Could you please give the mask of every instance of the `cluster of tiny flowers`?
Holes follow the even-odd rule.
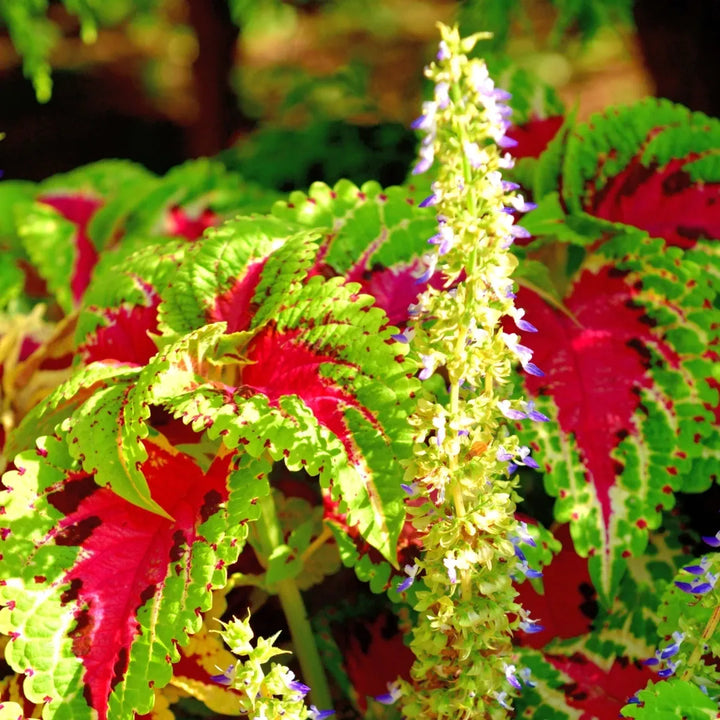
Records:
[[[522,545],[535,545],[526,527],[516,519],[517,482],[512,474],[517,467],[539,468],[528,447],[520,446],[510,427],[520,421],[548,422],[548,418],[528,402],[513,396],[513,371],[518,363],[529,375],[543,375],[519,335],[503,330],[503,320],[509,318],[521,334],[538,332],[516,305],[511,276],[518,262],[508,250],[515,239],[530,236],[516,221],[519,214],[535,209],[500,172],[512,167],[508,93],[495,87],[483,62],[466,57],[480,36],[461,39],[457,30],[441,26],[442,39],[435,60],[425,72],[434,82],[433,99],[423,104],[422,115],[412,126],[423,133],[415,174],[437,167],[431,194],[419,204],[437,209],[438,230],[428,239],[429,249],[416,281],[425,282],[440,272],[443,288],[429,287],[414,306],[409,327],[395,339],[411,343],[421,357],[420,380],[439,375],[447,382],[447,398],[437,398],[428,390],[410,421],[416,432],[415,458],[407,467],[403,490],[426,503],[413,503],[409,510],[423,541],[424,554],[404,569],[406,577],[395,588],[401,594],[413,585],[418,622],[410,644],[416,658],[409,681],[393,684],[380,702],[400,702],[404,718],[504,718],[511,709],[511,697],[531,684],[528,670],[515,668],[512,641],[514,631],[537,632],[543,630],[515,601],[514,578],[539,577],[540,573],[529,566]]]
[[[273,646],[280,632],[268,639],[259,638],[254,647],[251,641],[253,634],[248,617],[244,620],[234,619],[219,632],[234,654],[248,656],[211,678],[214,682],[240,691],[238,698],[240,712],[258,720],[323,720],[335,714],[333,710],[320,710],[313,705],[306,707],[305,697],[310,691],[309,687],[295,679],[294,673],[282,664],[272,663],[267,672],[263,667],[272,657],[288,652]]]

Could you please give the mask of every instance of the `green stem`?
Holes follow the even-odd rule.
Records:
[[[273,588],[277,593],[291,633],[294,652],[298,659],[302,673],[304,682],[311,687],[310,696],[312,703],[322,710],[332,709],[332,701],[328,683],[302,597],[294,579],[289,578],[276,583]],[[284,543],[283,535],[272,494],[258,499],[261,515],[256,524],[264,558],[268,558],[273,550]]]
[[[696,665],[702,656],[705,649],[705,645],[712,637],[720,621],[720,604],[714,608],[714,610],[700,638],[688,660],[686,668],[681,677],[682,680],[689,680],[692,678]]]

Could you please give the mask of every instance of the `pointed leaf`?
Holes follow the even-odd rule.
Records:
[[[717,320],[708,303],[708,289],[694,279],[700,272],[690,263],[681,266],[673,252],[658,256],[650,242],[647,256],[621,271],[615,262],[597,257],[587,258],[563,301],[567,313],[550,306],[529,290],[521,289],[518,301],[540,333],[527,335],[522,341],[534,350],[534,361],[545,373],[545,377],[526,376],[525,383],[530,394],[538,399],[539,410],[553,419],[553,423],[538,423],[523,436],[528,443],[542,449],[538,459],[545,463],[547,490],[558,499],[554,513],[559,521],[569,521],[578,553],[590,557],[591,576],[603,600],[609,603],[623,573],[627,556],[642,553],[647,541],[647,530],[659,527],[661,508],[672,507],[673,493],[682,488],[684,476],[691,477],[695,460],[717,456],[718,442],[713,414],[704,407],[718,399],[704,378],[712,375],[712,361],[704,356],[706,347],[715,342]]]
[[[16,471],[5,476],[2,523],[3,577],[9,578],[0,587],[0,601],[9,607],[7,626],[12,638],[6,656],[13,669],[29,672],[25,689],[33,701],[47,701],[46,718],[132,718],[135,711],[148,713],[155,697],[151,688],[164,686],[171,678],[171,663],[179,659],[177,646],[187,643],[187,635],[200,629],[200,613],[211,605],[210,589],[225,585],[225,567],[236,559],[247,530],[240,523],[250,502],[227,493],[232,476],[262,478],[266,471],[256,462],[241,461],[231,470],[231,456],[219,457],[204,474],[189,457],[145,442],[148,459],[142,467],[155,498],[173,514],[173,520],[138,509],[106,488],[101,488],[71,460],[62,441],[47,437],[36,451],[19,456]]]

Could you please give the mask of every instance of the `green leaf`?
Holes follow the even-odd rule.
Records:
[[[647,688],[639,691],[637,697],[640,704],[628,704],[622,710],[622,717],[640,720],[713,720],[717,717],[718,705],[699,688],[691,683],[678,678],[672,678],[665,681],[649,684]]]

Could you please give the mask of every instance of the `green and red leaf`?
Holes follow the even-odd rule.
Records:
[[[100,487],[68,455],[63,441],[49,436],[36,450],[18,457],[15,470],[3,479],[2,552],[8,578],[0,587],[0,602],[6,605],[5,630],[11,637],[6,656],[13,669],[26,674],[25,692],[33,702],[47,702],[46,718],[126,717],[151,710],[155,688],[163,687],[171,679],[172,663],[179,659],[178,648],[200,627],[201,613],[211,606],[211,588],[224,586],[227,565],[236,560],[247,530],[238,523],[248,508],[247,474],[266,473],[256,462],[235,462],[230,454],[216,459],[204,473],[190,457],[145,441],[147,459],[140,467],[156,500],[172,518],[138,509],[107,488]],[[233,477],[236,486],[247,499],[233,502]],[[28,506],[34,508],[36,520],[28,523]]]
[[[517,300],[540,331],[523,339],[534,352],[534,361],[545,373],[544,377],[526,376],[525,386],[551,421],[525,430],[525,440],[541,451],[538,458],[545,465],[547,490],[558,499],[554,513],[560,522],[569,522],[578,553],[590,557],[590,573],[604,603],[610,602],[625,568],[625,558],[644,551],[648,529],[658,528],[661,510],[673,506],[674,493],[682,489],[708,487],[710,472],[699,478],[703,463],[717,455],[718,437],[711,408],[717,404],[716,394],[705,379],[712,375],[712,360],[705,349],[716,342],[717,322],[706,287],[697,280],[699,268],[679,261],[679,249],[658,258],[653,251],[646,259],[619,263],[606,257],[590,256],[576,274],[559,308],[528,289],[521,289]]]

